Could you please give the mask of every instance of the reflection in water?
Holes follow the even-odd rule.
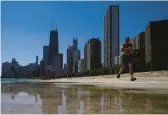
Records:
[[[80,106],[79,110],[77,114],[84,114],[84,102],[82,101],[80,101]]]
[[[101,100],[101,114],[105,113],[104,112],[104,95],[102,95]]]
[[[38,103],[38,96],[39,95],[35,94],[35,103]]]
[[[31,114],[29,113],[36,114],[40,113],[47,114],[88,114],[126,114],[136,113],[140,114],[147,113],[153,114],[152,113],[162,114],[160,113],[168,113],[167,106],[168,108],[168,95],[164,95],[148,94],[137,94],[132,90],[125,91],[121,90],[111,89],[97,89],[92,87],[76,86],[62,87],[55,84],[43,83],[22,83],[10,84],[4,83],[6,84],[2,84],[2,93],[1,97],[2,101],[1,100],[2,105],[1,107],[2,113],[12,114],[10,113],[19,114],[19,113],[26,114]]]
[[[15,95],[12,95],[11,98],[13,101],[15,99]]]
[[[67,114],[66,105],[66,99],[67,101],[66,96],[63,88],[62,93],[62,104],[58,106],[58,114]]]

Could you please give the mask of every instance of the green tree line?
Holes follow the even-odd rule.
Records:
[[[68,77],[79,77],[94,76],[98,76],[102,75],[103,76],[104,75],[115,74],[119,72],[120,66],[121,65],[113,65],[115,66],[107,67],[95,68],[89,71],[83,72],[79,72],[71,74],[68,75]],[[61,78],[65,77],[66,79],[67,75],[65,75],[63,76],[56,76],[57,78]]]

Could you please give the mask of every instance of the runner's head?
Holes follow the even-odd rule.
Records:
[[[128,43],[129,43],[130,39],[128,36],[126,37],[125,38],[125,42]]]

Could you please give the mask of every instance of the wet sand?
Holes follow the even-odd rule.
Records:
[[[5,83],[1,85],[2,90],[1,101],[1,108],[2,114],[164,114],[168,113],[168,94],[156,94],[151,91],[140,90],[126,89],[112,89],[100,88],[88,85],[70,85],[64,84],[37,82],[39,83],[29,82],[23,83]]]

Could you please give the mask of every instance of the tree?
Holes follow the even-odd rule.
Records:
[[[85,76],[85,73],[80,72],[76,72],[78,73],[75,73],[75,77],[80,77]]]
[[[98,68],[100,69],[96,69],[96,75],[102,75],[103,71],[102,68]]]
[[[115,74],[119,72],[120,66],[118,63],[117,65],[115,65],[111,66],[112,74]]]
[[[104,75],[108,75],[109,73],[109,71],[108,67],[103,67],[102,70]]]

